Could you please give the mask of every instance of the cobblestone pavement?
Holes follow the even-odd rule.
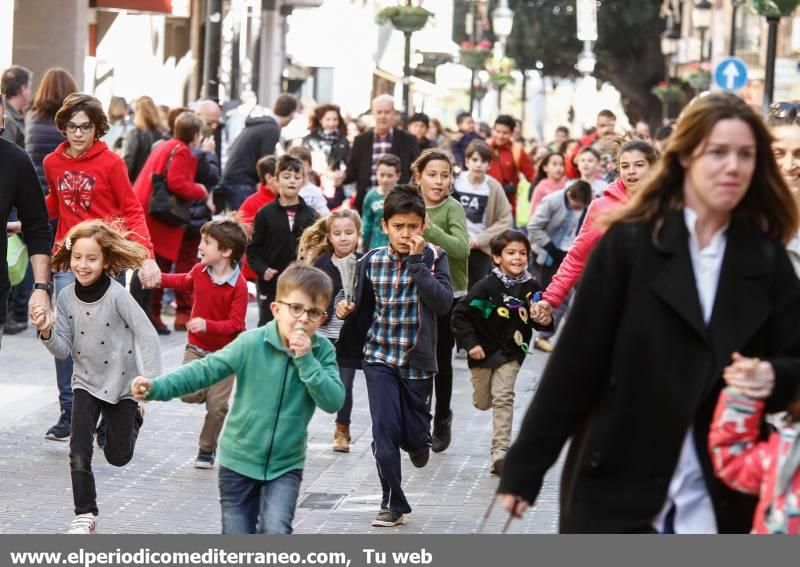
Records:
[[[426,467],[416,470],[404,456],[404,485],[413,509],[404,526],[389,529],[369,527],[380,503],[380,488],[370,447],[370,424],[365,384],[359,373],[355,382],[351,453],[332,453],[333,416],[318,411],[310,424],[307,459],[295,521],[295,533],[472,533],[479,527],[498,482],[489,472],[488,450],[491,436],[491,412],[480,412],[472,407],[469,374],[464,359],[455,359],[453,442],[446,452],[432,455]],[[64,533],[73,516],[67,444],[44,439],[44,433],[57,419],[58,409],[53,360],[42,345],[37,344],[31,328],[21,335],[4,337],[0,357],[0,478],[0,533]],[[203,407],[175,401],[147,404],[145,419],[132,463],[120,469],[108,465],[101,453],[95,453],[94,467],[100,512],[99,533],[220,533],[220,520],[216,471],[193,469],[199,431],[204,414]],[[509,526],[509,533],[551,533],[556,532],[559,466],[550,471],[534,511]],[[528,357],[517,382],[515,433],[547,356],[538,352]],[[180,364],[186,334],[175,332],[161,340],[164,369]],[[497,505],[484,531],[499,534],[506,518]],[[252,329],[258,314],[252,305],[247,320]]]

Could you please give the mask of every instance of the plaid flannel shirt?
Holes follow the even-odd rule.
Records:
[[[406,261],[387,246],[374,253],[370,259],[366,274],[372,285],[375,296],[375,312],[368,333],[363,352],[365,363],[382,363],[396,368],[402,377],[409,379],[431,379],[435,373],[427,373],[409,365],[407,361],[407,352],[414,347],[417,331],[419,326],[420,298],[416,285],[408,272]]]
[[[370,182],[371,186],[377,186],[377,161],[384,155],[390,153],[393,141],[393,129],[390,129],[386,136],[382,137],[378,136],[377,132],[374,132]]]

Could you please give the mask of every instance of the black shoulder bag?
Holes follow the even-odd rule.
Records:
[[[179,227],[186,226],[190,220],[190,201],[181,198],[170,192],[167,183],[168,171],[175,154],[179,147],[177,144],[170,154],[165,169],[163,173],[153,173],[151,178],[152,182],[152,190],[148,210],[149,215],[166,224]]]

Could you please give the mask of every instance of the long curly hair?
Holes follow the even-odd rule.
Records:
[[[326,217],[321,218],[303,232],[298,247],[298,257],[305,263],[313,263],[315,259],[325,254],[333,254],[334,249],[329,237],[331,232],[331,228],[334,221],[341,219],[350,219],[354,224],[359,235],[361,232],[361,219],[359,215],[355,210],[349,209],[340,209],[329,213]]]
[[[107,265],[106,273],[112,277],[127,269],[138,269],[149,256],[149,251],[143,245],[129,239],[131,232],[126,230],[121,219],[110,223],[96,219],[84,221],[76,225],[71,229],[52,259],[52,268],[56,271],[69,271],[73,245],[76,241],[83,238],[94,238],[102,250],[103,262]]]

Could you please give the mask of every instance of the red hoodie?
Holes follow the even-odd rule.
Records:
[[[625,204],[629,198],[627,191],[621,179],[617,179],[606,188],[602,196],[591,203],[587,211],[586,216],[578,235],[569,251],[542,297],[546,301],[554,308],[560,306],[567,297],[580,277],[588,260],[590,254],[602,236],[604,231],[596,226],[597,221],[610,212],[619,208]]]
[[[51,189],[46,198],[47,209],[51,219],[59,219],[55,239],[55,250],[59,248],[71,228],[83,221],[98,219],[112,221],[120,218],[124,221],[126,229],[132,232],[131,237],[149,249],[150,257],[154,257],[154,251],[142,206],[133,193],[124,161],[101,141],[96,141],[86,153],[76,158],[69,157],[66,152],[70,142],[66,141],[58,146],[55,151],[46,156],[43,163],[48,185]]]
[[[262,207],[270,203],[276,199],[276,194],[266,185],[262,183],[259,186],[257,192],[247,198],[240,207],[237,214],[241,223],[248,226],[251,231],[256,214]],[[242,273],[246,280],[253,281],[258,281],[258,275],[249,266],[245,255],[242,259]]]

